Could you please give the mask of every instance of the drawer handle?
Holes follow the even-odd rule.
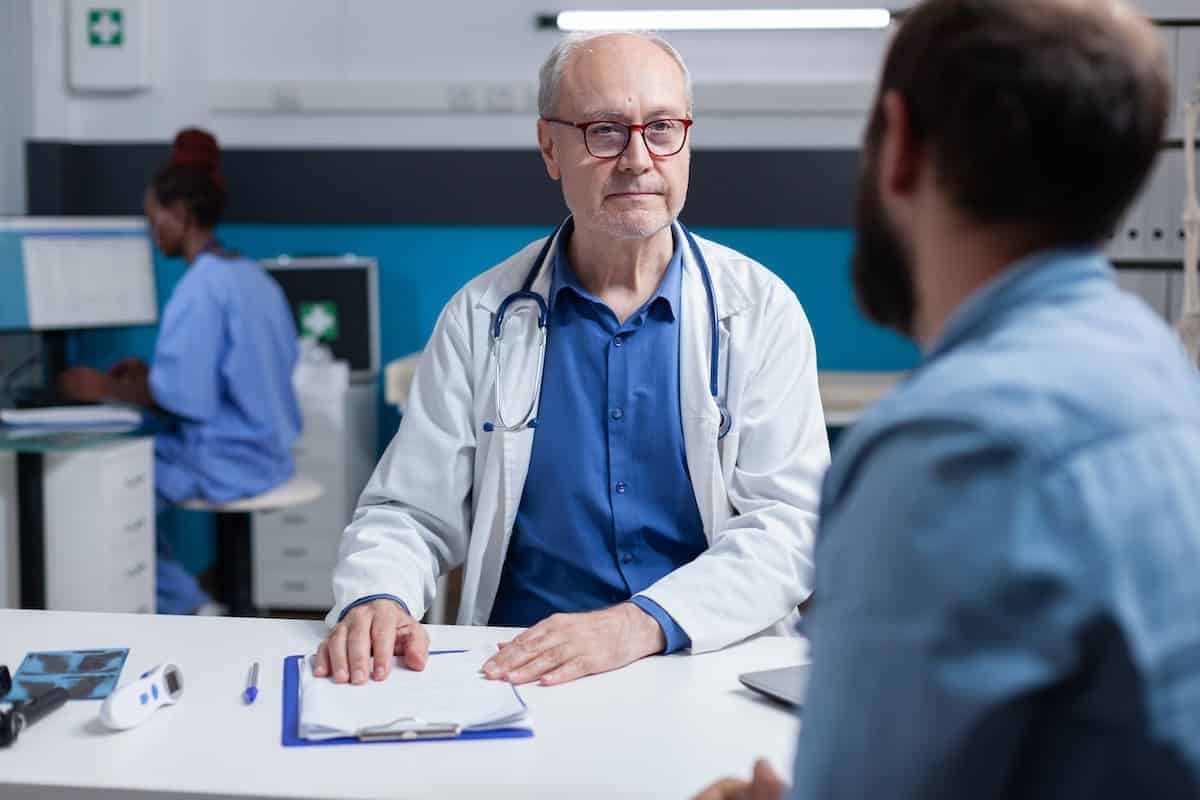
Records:
[[[124,486],[128,489],[133,489],[142,484],[147,480],[147,473],[141,473],[124,481]]]
[[[125,525],[124,530],[128,533],[133,533],[145,527],[147,523],[147,518],[142,517]]]
[[[146,562],[142,561],[124,572],[126,578],[133,578],[146,571],[147,567]]]
[[[298,525],[305,524],[308,520],[307,515],[296,513],[284,513],[282,519],[285,523]]]
[[[284,556],[292,558],[304,558],[308,553],[308,549],[304,547],[285,547],[282,551]]]
[[[299,592],[307,592],[309,589],[309,585],[307,581],[298,581],[293,580],[283,582],[283,588],[288,591]]]

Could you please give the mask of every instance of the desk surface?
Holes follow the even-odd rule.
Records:
[[[716,653],[649,658],[621,670],[553,688],[525,687],[522,692],[535,720],[534,739],[285,748],[280,745],[282,659],[287,655],[314,651],[325,625],[311,621],[155,616],[0,610],[0,661],[15,670],[26,651],[129,646],[124,681],[161,662],[172,661],[181,667],[186,690],[179,705],[161,710],[139,728],[116,734],[99,725],[97,701],[75,701],[26,731],[12,748],[0,751],[0,794],[7,799],[74,797],[166,797],[513,798],[610,797],[686,798],[720,775],[747,774],[754,757],[764,756],[787,775],[800,723],[789,711],[742,688],[736,677],[741,672],[790,665],[807,657],[804,641],[766,636]],[[450,649],[482,646],[509,639],[513,630],[431,625],[433,648]],[[240,703],[248,668],[254,659],[262,662],[259,700],[250,707]]]
[[[79,450],[110,443],[137,436],[151,435],[140,426],[130,425],[90,426],[80,427],[24,426],[10,426],[0,425],[0,450],[33,453],[44,453]]]

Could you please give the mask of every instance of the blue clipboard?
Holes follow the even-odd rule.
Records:
[[[283,747],[301,747],[333,745],[384,744],[419,742],[439,742],[488,739],[531,738],[534,732],[527,728],[502,728],[484,731],[464,731],[456,737],[406,740],[364,741],[354,737],[343,737],[321,740],[310,740],[299,737],[299,666],[305,655],[294,655],[285,658],[283,666],[282,743]],[[431,656],[449,653],[466,652],[461,650],[431,651]]]

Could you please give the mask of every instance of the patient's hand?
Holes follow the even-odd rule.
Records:
[[[749,782],[733,778],[726,778],[712,784],[693,800],[782,800],[788,788],[766,761],[760,759],[755,765],[752,778]]]
[[[537,681],[544,685],[563,683],[588,675],[617,669],[646,656],[662,652],[666,644],[665,635],[656,620],[632,603],[621,604],[596,612],[556,614],[535,625],[501,646],[500,652],[483,665],[485,677],[521,684]]]
[[[368,676],[380,682],[389,676],[395,655],[402,656],[406,667],[413,670],[423,670],[428,657],[429,639],[424,627],[410,616],[399,603],[389,599],[377,599],[351,609],[319,646],[313,668],[315,677],[330,676],[335,683],[365,684]]]

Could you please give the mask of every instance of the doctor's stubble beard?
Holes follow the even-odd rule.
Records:
[[[856,236],[852,259],[852,278],[857,302],[866,316],[876,323],[894,330],[911,339],[916,309],[916,301],[913,283],[911,258],[893,224],[888,218],[879,195],[874,157],[869,155],[859,183],[856,210]]]

